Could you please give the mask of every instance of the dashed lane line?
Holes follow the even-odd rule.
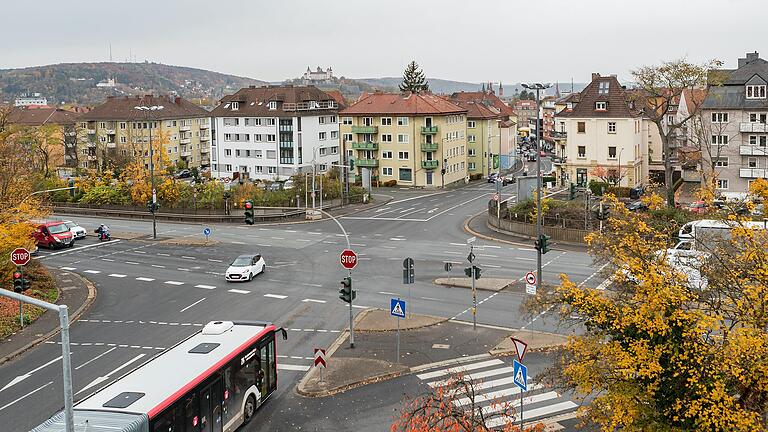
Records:
[[[235,289],[229,289],[228,292],[230,292],[240,294],[248,294],[252,291],[245,290]]]
[[[102,272],[98,270],[85,270],[84,273],[95,274],[99,274]]]
[[[170,280],[171,281],[165,281],[164,283],[166,284],[173,285],[177,286],[182,285],[185,283],[183,282],[174,281]]]
[[[284,295],[272,294],[265,294],[262,296],[266,297],[278,299],[282,299],[281,300],[286,298],[288,297]]]
[[[215,286],[200,284],[199,285],[195,285],[196,288],[208,289],[209,290],[216,289],[216,287]]]
[[[114,274],[110,274],[107,276],[118,278],[124,278],[128,275],[123,274],[119,274],[113,273]]]
[[[147,282],[150,282],[155,280],[154,278],[140,277],[136,277],[135,280]]]
[[[316,303],[320,303],[323,304],[328,302],[325,300],[309,299],[309,298],[307,299],[303,299],[302,302],[309,302]]]

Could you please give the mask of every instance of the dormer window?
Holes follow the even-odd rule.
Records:
[[[240,110],[239,109],[239,102],[232,102],[231,105],[231,110],[234,111]]]
[[[598,94],[602,95],[606,95],[609,94],[609,90],[610,82],[608,81],[600,81],[599,84],[598,90]]]
[[[746,99],[766,99],[766,85],[746,85]]]
[[[598,111],[606,111],[607,109],[607,102],[596,102],[595,105],[595,110]]]
[[[277,108],[277,102],[275,101],[270,101],[268,104],[268,108],[271,110],[276,110]]]

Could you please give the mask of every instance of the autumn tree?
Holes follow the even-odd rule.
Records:
[[[590,173],[591,175],[600,179],[600,180],[613,186],[619,185],[621,181],[627,174],[627,170],[619,168],[608,168],[601,165],[597,165]]]
[[[429,91],[429,86],[424,73],[415,61],[411,61],[405,69],[403,76],[403,80],[399,87],[401,92],[421,93]]]
[[[640,92],[639,108],[644,109],[645,114],[656,126],[661,137],[665,168],[665,183],[667,191],[667,205],[673,207],[675,203],[674,198],[675,192],[681,183],[673,185],[672,179],[673,167],[672,163],[674,145],[677,140],[679,132],[700,110],[701,100],[688,100],[687,113],[679,116],[670,116],[675,112],[684,92],[690,95],[697,94],[693,91],[707,85],[709,69],[722,65],[720,61],[715,60],[699,65],[691,63],[682,58],[674,61],[665,62],[659,65],[643,66],[631,72]]]
[[[150,171],[148,167],[150,162],[149,156],[143,158],[143,153],[149,154],[148,146],[151,145],[153,158],[156,189],[159,200],[166,203],[175,203],[180,198],[180,189],[175,179],[171,176],[172,166],[165,147],[169,140],[168,135],[160,131],[152,137],[152,141],[139,150],[139,156],[123,168],[120,175],[121,181],[125,183],[130,191],[131,199],[135,205],[143,205],[151,200],[152,194]]]
[[[653,218],[664,202],[663,198],[653,195],[645,199],[652,209],[647,213],[630,212],[613,197],[606,198],[613,207],[605,230],[587,236],[591,252],[613,281],[607,291],[578,286],[562,274],[560,286],[538,296],[541,308],[554,307],[564,321],[579,325],[584,331],[571,338],[549,375],[560,387],[593,397],[583,411],[585,420],[595,423],[604,431],[767,431],[768,412],[768,230],[748,227],[733,215],[726,216],[733,226],[729,236],[708,246],[704,242],[684,255],[669,250],[671,238]]]

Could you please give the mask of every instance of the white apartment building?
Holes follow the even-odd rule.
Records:
[[[266,180],[284,180],[295,174],[311,171],[313,162],[319,172],[325,172],[341,160],[338,117],[339,105],[330,95],[312,86],[301,87],[287,86],[251,86],[223,98],[220,104],[211,113],[213,124],[211,147],[211,173],[214,178],[243,178]]]

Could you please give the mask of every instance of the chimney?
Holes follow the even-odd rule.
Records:
[[[250,85],[249,87],[250,89],[254,89],[257,87],[254,85]]]
[[[601,75],[598,73],[592,73],[592,77],[591,80],[593,81],[599,78],[600,78]]]
[[[176,97],[175,99],[175,103],[178,105],[182,104],[181,103],[181,97]]]
[[[756,50],[752,53],[746,53],[746,58],[739,58],[738,61],[738,67],[740,68],[744,66],[749,63],[753,62],[759,58],[759,54]]]

